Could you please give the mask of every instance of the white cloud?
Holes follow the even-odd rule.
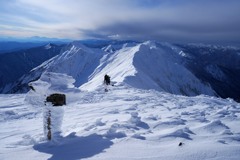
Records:
[[[236,0],[226,1],[228,0],[203,0],[199,1],[195,0],[174,0],[170,1],[164,0],[157,0],[153,1],[145,0],[70,0],[18,0],[13,1],[11,5],[18,9],[1,14],[0,22],[4,22],[4,25],[19,27],[17,25],[22,27],[18,29],[21,33],[25,26],[27,29],[37,31],[31,34],[39,34],[39,36],[49,36],[58,37],[66,36],[66,38],[85,38],[89,36],[109,37],[112,35],[120,35],[127,38],[131,37],[142,38],[146,37],[151,38],[164,40],[163,37],[169,37],[165,39],[170,39],[176,35],[176,39],[198,39],[194,36],[199,36],[202,41],[204,37],[208,38],[212,36],[214,41],[214,36],[219,37],[224,36],[230,39],[232,33],[240,35],[240,13],[239,6],[240,2]]]

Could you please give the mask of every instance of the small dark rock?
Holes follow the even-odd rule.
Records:
[[[183,142],[180,142],[178,146],[182,146],[183,144]]]
[[[30,85],[29,84],[29,88],[34,91],[35,91],[34,87]]]

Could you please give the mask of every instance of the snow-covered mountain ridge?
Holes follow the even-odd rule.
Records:
[[[237,79],[240,74],[238,64],[240,61],[239,54],[239,50],[235,48],[224,48],[215,46],[189,45],[175,45],[167,43],[163,43],[149,41],[141,43],[134,42],[124,43],[101,44],[101,48],[95,47],[87,47],[80,42],[74,42],[63,48],[59,55],[45,62],[39,66],[33,69],[30,73],[25,75],[13,84],[10,93],[25,92],[28,90],[27,83],[34,80],[38,79],[43,72],[51,72],[64,73],[71,76],[76,80],[75,85],[84,90],[94,90],[101,86],[103,82],[103,78],[104,74],[109,74],[113,82],[120,83],[126,83],[134,87],[145,89],[154,89],[160,91],[165,91],[170,93],[190,96],[202,94],[213,95],[219,95],[225,98],[230,97],[238,99],[239,95],[240,86],[236,83]]]
[[[105,73],[111,75],[113,81],[120,82],[124,82],[136,88],[151,89],[155,89],[159,91],[164,91],[175,94],[190,95],[206,94],[210,95],[214,95],[214,91],[207,85],[204,84],[200,81],[192,74],[185,67],[178,63],[180,60],[176,57],[171,49],[166,46],[159,46],[157,47],[155,43],[151,42],[146,42],[132,47],[124,47],[113,54],[109,57],[110,61],[104,62],[108,64],[105,64],[103,68],[100,65],[101,70],[98,70],[98,73],[94,72],[94,77],[82,86],[79,88],[87,90],[93,90],[101,85],[102,79]],[[165,48],[162,47],[166,47],[168,50],[167,52]]]

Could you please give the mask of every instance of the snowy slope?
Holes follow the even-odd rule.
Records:
[[[82,85],[84,82],[88,81],[88,77],[99,64],[100,62],[99,63],[100,58],[104,55],[104,52],[100,49],[95,49],[91,48],[91,49],[86,47],[80,43],[76,42],[74,42],[68,46],[65,52],[54,58],[50,64],[47,64],[47,68],[46,71],[50,72],[63,73],[71,76],[76,80],[75,85],[78,86]]]
[[[196,44],[182,45],[154,42],[151,41],[142,43],[131,41],[89,41],[80,41],[71,43],[62,50],[60,55],[46,61],[42,64],[29,72],[13,83],[9,84],[4,83],[4,78],[11,78],[14,72],[10,72],[9,77],[5,76],[2,79],[2,93],[25,93],[29,90],[28,83],[36,80],[46,71],[65,73],[72,76],[76,81],[75,85],[85,90],[93,90],[97,88],[102,84],[103,75],[107,73],[111,76],[113,81],[120,83],[123,82],[138,88],[149,89],[155,89],[159,91],[165,91],[170,93],[186,95],[198,95],[200,94],[217,95],[223,98],[231,97],[239,101],[240,86],[238,82],[240,77],[240,48]],[[16,67],[17,69],[22,71],[21,67]],[[19,76],[23,72],[17,72]],[[37,53],[41,51],[33,50]],[[41,54],[34,54],[40,56],[41,60]],[[25,59],[29,59],[27,54]],[[38,60],[39,56],[34,59]],[[50,48],[46,46],[45,49]]]
[[[21,77],[22,75],[27,73],[32,69],[38,66],[45,61],[55,56],[60,53],[62,46],[58,46],[53,44],[49,44],[42,46],[23,50],[2,54],[0,57],[0,79],[1,77],[0,84],[0,93],[7,93],[11,88],[11,86],[15,85],[12,83],[16,83],[15,81]]]
[[[62,53],[51,59],[34,69],[27,75],[24,76],[18,81],[16,87],[12,90],[17,90],[22,87],[27,86],[28,82],[36,80],[44,71],[68,74],[68,75],[73,77],[76,81],[74,86],[79,87],[83,90],[94,90],[103,84],[103,78],[105,74],[109,74],[115,83],[125,83],[136,88],[149,89],[154,89],[160,91],[164,91],[176,94],[193,96],[201,94],[214,95],[216,94],[207,83],[201,81],[186,68],[181,62],[181,57],[176,50],[170,44],[161,44],[149,41],[143,43],[137,44],[133,42],[129,44],[116,45],[109,46],[103,50],[95,48],[89,48],[83,45],[79,42],[74,42],[68,45]],[[115,51],[111,50],[108,48],[119,48]]]
[[[181,53],[185,55],[182,60],[186,67],[197,77],[203,81],[208,82],[218,95],[222,97],[222,98],[226,98],[230,97],[240,102],[240,86],[239,82],[240,76],[240,49],[233,47],[226,47],[211,45],[204,45],[197,44],[193,45],[177,45],[182,49]]]
[[[99,63],[100,57],[103,56],[103,51],[100,49],[91,49],[86,47],[80,43],[76,42],[74,42],[64,47],[61,51],[61,53],[50,59],[33,69],[27,74],[24,75],[14,83],[11,87],[10,93],[20,93],[25,92],[29,90],[28,85],[29,82],[34,81],[40,78],[41,75],[45,72],[51,72],[64,73],[69,75],[73,77],[76,81],[75,86],[79,86],[85,82],[88,81],[88,75],[90,75],[97,66]]]
[[[151,90],[144,90],[130,87],[123,83],[111,87],[109,92],[104,92],[103,86],[96,90],[91,92],[83,92],[70,85],[74,82],[69,76],[51,73],[49,78],[49,73],[45,73],[39,81],[33,83],[37,91],[19,95],[0,95],[0,125],[1,129],[0,136],[0,159],[6,160],[25,159],[33,159],[37,160],[48,159],[54,160],[63,159],[77,160],[78,159],[89,159],[108,160],[117,159],[123,160],[130,159],[177,160],[181,159],[196,160],[210,159],[215,160],[223,160],[227,159],[238,160],[240,156],[240,130],[239,126],[240,114],[240,105],[230,99],[222,99],[206,96],[189,97],[173,95],[168,93]],[[50,142],[46,141],[43,134],[43,116],[42,112],[46,107],[41,102],[33,101],[33,97],[38,99],[45,94],[49,94],[48,90],[52,91],[56,90],[67,95],[67,104],[64,108],[64,114],[61,135]],[[178,146],[181,141],[183,146]]]
[[[102,60],[103,62],[92,75],[90,81],[80,87],[82,89],[89,90],[93,90],[97,88],[102,82],[102,78],[105,74],[109,74],[114,82],[124,82],[132,86],[137,88],[148,89],[153,89],[161,91],[165,91],[171,93],[191,96],[200,94],[215,95],[215,93],[210,86],[202,82],[197,78],[181,64],[181,57],[176,57],[176,51],[167,45],[160,45],[156,43],[148,41],[144,43],[133,46],[127,47],[127,46],[115,52],[106,60]]]

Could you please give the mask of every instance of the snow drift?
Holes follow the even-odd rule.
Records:
[[[223,99],[202,95],[194,97],[179,96],[153,90],[145,90],[133,88],[125,85],[119,85],[111,88],[110,92],[105,92],[101,89],[90,92],[75,92],[76,99],[68,99],[73,93],[69,90],[65,90],[68,102],[64,109],[64,114],[60,136],[52,141],[47,141],[42,130],[43,107],[32,107],[24,101],[25,94],[4,95],[0,95],[0,124],[1,128],[0,139],[0,159],[7,160],[14,160],[19,158],[40,160],[45,159],[69,159],[73,160],[82,159],[113,160],[111,159],[128,160],[134,159],[138,160],[147,159],[157,160],[161,159],[168,160],[177,160],[181,159],[196,160],[208,159],[217,160],[226,160],[224,159],[238,160],[240,155],[240,130],[239,126],[240,114],[240,105],[231,99]],[[59,127],[55,129],[59,132]],[[183,144],[179,147],[180,142]]]

